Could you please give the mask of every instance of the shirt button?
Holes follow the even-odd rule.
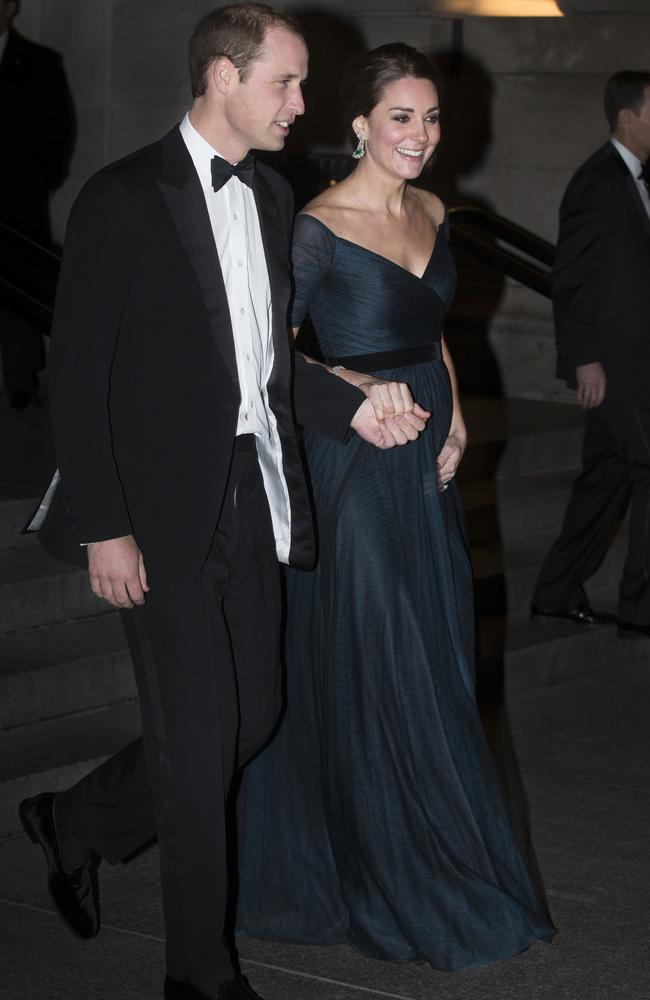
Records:
[[[246,361],[249,362],[250,362],[250,355],[248,354],[246,354]]]
[[[254,403],[252,402],[250,402],[249,407],[251,410],[254,406]]]
[[[248,415],[246,412],[244,415],[244,420],[247,421],[248,419]]]
[[[238,219],[238,214],[236,213],[233,214],[233,218],[236,222]]]
[[[242,260],[238,261],[238,267],[243,267],[244,262]]]
[[[243,314],[245,313],[245,308],[243,307],[240,308],[240,313]]]

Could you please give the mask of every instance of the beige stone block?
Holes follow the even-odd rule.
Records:
[[[107,130],[108,126],[107,114],[104,105],[91,106],[87,105],[77,106],[78,139],[71,165],[71,174],[83,179],[87,179],[108,162]]]
[[[471,204],[472,198],[481,200],[494,211],[553,243],[557,239],[559,205],[572,171],[493,169],[485,169],[468,178],[464,178],[455,204],[463,204],[463,191]]]
[[[606,77],[622,68],[646,68],[650,63],[650,9],[643,15],[628,14],[551,18],[466,18],[463,23],[463,46],[466,51],[481,61],[486,68],[495,73],[565,73],[590,75],[596,72]]]
[[[211,7],[202,0],[186,0],[182,3],[172,0],[161,0],[155,3],[144,3],[140,0],[113,0],[111,68],[111,100],[116,105],[134,102],[138,105],[151,104],[169,104],[176,107],[181,99],[186,107],[191,99],[187,61],[188,43],[195,24]]]
[[[22,0],[20,7],[20,12],[14,23],[16,29],[19,33],[32,40],[38,42],[42,42],[41,33],[41,28],[42,14],[44,5],[43,0]]]
[[[400,41],[413,46],[430,55],[441,50],[448,50],[452,43],[453,23],[452,19],[420,14],[409,14],[406,6],[403,13],[395,14],[378,14],[370,12],[357,14],[355,19],[362,31],[369,49],[383,44]]]
[[[42,38],[44,43],[62,53],[76,107],[95,106],[107,102],[109,80],[108,76],[110,41],[110,0],[51,0],[43,5]]]
[[[109,117],[108,148],[108,162],[116,160],[159,139],[180,121],[188,107],[188,103],[181,98],[174,106],[171,102],[163,105],[142,103],[133,103],[114,105],[110,108]]]
[[[602,95],[606,79],[598,76],[540,75],[499,75],[496,80],[492,113],[492,141],[486,159],[488,166],[502,168],[573,169],[608,138],[609,131],[602,108]]]
[[[489,341],[498,363],[502,379],[504,395],[508,398],[524,398],[554,401],[573,401],[574,395],[555,377],[556,355],[554,329],[550,319],[546,322],[525,313],[515,314],[500,312],[493,320],[489,335]]]

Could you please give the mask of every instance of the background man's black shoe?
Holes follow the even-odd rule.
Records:
[[[68,872],[65,867],[61,854],[54,819],[54,807],[55,793],[44,793],[23,801],[19,808],[20,821],[31,840],[42,848],[46,858],[48,870],[48,888],[58,911],[66,925],[78,936],[85,939],[93,938],[98,933],[100,925],[96,891],[89,863]]]
[[[219,986],[215,1000],[263,1000],[260,995],[253,991],[246,979],[242,976],[238,975],[224,982]],[[189,984],[180,982],[167,977],[165,981],[164,995],[166,1000],[212,1000],[208,996],[197,988]]]
[[[595,612],[588,604],[583,604],[570,609],[562,610],[549,610],[533,604],[530,609],[531,620],[543,621],[549,619],[565,620],[576,624],[590,627],[612,625],[616,622],[615,616],[610,614]]]
[[[618,633],[620,638],[630,638],[634,639],[639,638],[650,638],[650,625],[642,625],[618,621]]]

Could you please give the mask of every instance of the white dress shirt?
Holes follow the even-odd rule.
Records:
[[[241,399],[236,434],[255,434],[259,462],[270,509],[279,561],[288,563],[291,530],[289,494],[283,470],[281,445],[275,417],[269,405],[267,386],[273,368],[272,309],[270,285],[257,209],[252,190],[233,175],[216,193],[212,187],[211,162],[213,155],[221,155],[194,129],[187,114],[180,125],[181,134],[195,166],[204,194],[227,295],[233,334]]]
[[[643,164],[634,153],[616,139],[612,137],[611,142],[623,159],[634,178],[647,214],[650,218],[650,195],[643,179],[639,178],[643,168]]]

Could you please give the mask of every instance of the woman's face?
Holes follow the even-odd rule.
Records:
[[[437,91],[431,80],[407,77],[386,85],[380,101],[373,109],[368,117],[359,116],[353,123],[354,132],[361,133],[366,137],[366,155],[369,160],[392,175],[405,180],[417,178],[440,140],[439,104]]]

